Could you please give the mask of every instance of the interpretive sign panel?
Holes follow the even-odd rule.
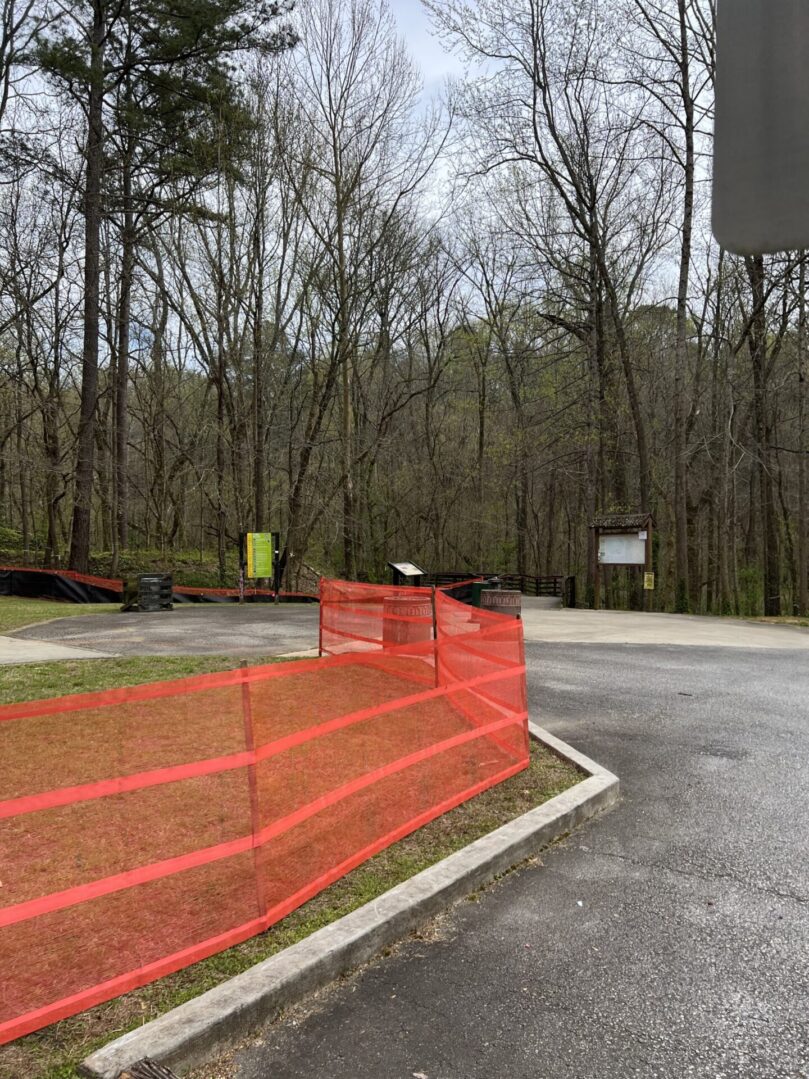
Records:
[[[420,568],[415,564],[411,562],[392,562],[388,564],[404,577],[419,577],[425,575],[425,571]]]
[[[273,534],[268,532],[262,533],[253,532],[247,534],[246,550],[247,558],[247,577],[251,579],[268,578],[273,577],[273,553],[274,549]]]

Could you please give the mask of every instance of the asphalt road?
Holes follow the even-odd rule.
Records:
[[[512,873],[477,899],[457,906],[431,939],[413,940],[266,1031],[262,1041],[215,1065],[208,1074],[239,1079],[577,1079],[808,1079],[809,1070],[809,664],[804,652],[701,647],[529,644],[531,710],[538,721],[621,776],[623,801],[613,812],[587,826],[543,857],[543,865]]]

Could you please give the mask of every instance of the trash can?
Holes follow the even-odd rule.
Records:
[[[389,595],[383,598],[383,645],[392,647],[399,645],[423,642],[432,640],[433,628],[432,602],[430,597]]]
[[[124,581],[124,589],[122,611],[156,612],[172,609],[173,577],[168,574],[146,574]]]
[[[519,618],[521,617],[521,604],[522,594],[518,589],[484,588],[481,594],[481,607],[483,611]]]
[[[481,606],[481,594],[485,585],[485,581],[475,581],[470,584],[471,595],[470,600],[471,605],[478,608]]]

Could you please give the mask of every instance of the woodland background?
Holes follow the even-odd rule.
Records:
[[[429,0],[436,33],[466,61],[468,75],[430,102],[383,0],[300,0],[294,9],[253,0],[0,0],[0,548],[6,559],[118,574],[137,564],[215,565],[218,578],[231,585],[238,532],[273,528],[283,533],[286,584],[295,587],[306,565],[352,578],[383,579],[388,558],[409,556],[432,569],[577,574],[584,599],[593,573],[588,524],[597,513],[648,510],[655,516],[659,608],[721,613],[807,614],[806,261],[803,252],[741,260],[716,248],[709,225],[716,0]],[[617,581],[610,602],[631,598]]]

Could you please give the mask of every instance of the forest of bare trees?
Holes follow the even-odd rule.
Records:
[[[432,569],[578,575],[584,601],[592,581],[591,519],[599,513],[650,511],[656,519],[657,607],[717,613],[809,614],[807,533],[806,262],[803,252],[740,259],[717,248],[709,232],[715,0],[426,0],[435,32],[469,72],[430,101],[385,0],[298,0],[295,9],[261,0],[176,0],[0,0],[0,550],[21,562],[116,572],[139,552],[215,559],[223,580],[240,531],[273,528],[283,534],[286,581],[294,586],[304,564],[355,578],[380,580],[391,557],[411,557]],[[628,600],[616,581],[610,601]]]

